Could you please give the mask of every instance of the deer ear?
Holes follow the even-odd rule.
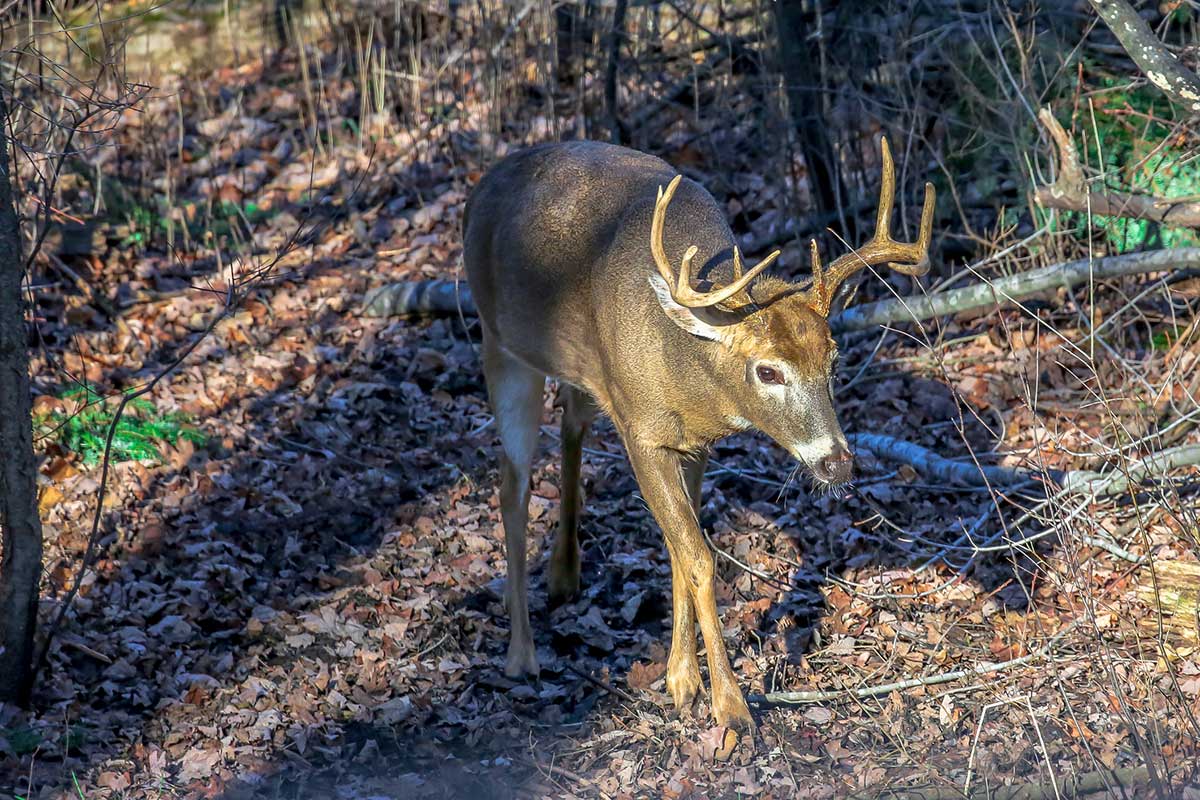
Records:
[[[659,303],[668,318],[684,331],[703,339],[722,342],[727,340],[728,335],[723,326],[711,324],[700,317],[697,309],[692,309],[681,305],[674,300],[667,284],[659,274],[649,275],[649,281]]]

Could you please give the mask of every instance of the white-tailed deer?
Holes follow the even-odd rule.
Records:
[[[663,531],[672,567],[673,632],[666,681],[677,708],[689,707],[701,685],[694,624],[698,619],[707,649],[713,713],[719,723],[745,729],[754,724],[727,657],[714,591],[714,558],[698,524],[701,484],[710,445],[733,432],[756,428],[770,435],[824,484],[845,483],[853,462],[835,414],[831,383],[836,351],[827,321],[839,285],[865,266],[885,264],[910,276],[926,272],[934,206],[934,189],[927,183],[917,242],[895,242],[889,234],[895,182],[892,158],[885,140],[882,145],[882,185],[874,238],[823,268],[813,242],[811,280],[801,286],[761,274],[778,255],[777,251],[746,271],[720,206],[702,186],[679,175],[659,157],[592,141],[535,146],[508,156],[483,177],[468,201],[464,225],[464,262],[482,324],[482,360],[502,447],[500,497],[508,564],[506,603],[512,622],[505,674],[514,677],[539,672],[527,607],[526,538],[531,462],[538,436],[546,375],[558,378],[563,388],[561,512],[547,580],[551,602],[566,600],[579,589],[580,460],[583,438],[597,407],[609,415],[625,443],[641,493]]]

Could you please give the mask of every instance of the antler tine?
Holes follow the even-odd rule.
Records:
[[[817,242],[815,238],[810,240],[810,258],[812,277],[812,281],[809,291],[809,295],[814,309],[826,313],[828,300],[825,293],[825,272],[822,266]]]
[[[902,264],[889,262],[888,267],[907,276],[921,276],[929,272],[928,250],[931,243],[932,235],[933,216],[935,208],[935,190],[932,184],[927,182],[925,187],[921,219],[917,241],[913,246],[915,252],[920,255],[913,264]]]
[[[881,139],[881,182],[874,241],[883,242],[890,240],[890,221],[892,209],[894,204],[895,184],[895,176],[894,163],[888,139],[884,135]]]
[[[663,230],[667,208],[683,176],[678,174],[670,183],[664,193],[660,185],[651,225],[651,250],[659,273],[670,289],[672,297],[679,305],[692,308],[713,306],[730,298],[742,291],[779,256],[781,251],[776,250],[744,274],[738,248],[734,247],[734,262],[735,280],[731,284],[709,292],[698,292],[691,287],[691,263],[698,251],[698,247],[690,246],[682,258],[679,274],[675,276],[663,244]]]
[[[697,293],[689,288],[688,292],[694,297],[691,302],[678,301],[683,305],[691,307],[705,307],[715,305],[724,301],[737,294],[750,284],[752,280],[769,267],[781,253],[779,249],[768,255],[739,278],[729,285],[713,291],[704,293]]]
[[[882,176],[875,234],[864,247],[836,258],[824,272],[824,301],[831,299],[840,284],[864,267],[885,264],[903,274],[918,276],[928,272],[928,249],[931,243],[935,194],[932,184],[926,184],[921,221],[917,241],[912,243],[896,241],[890,234],[890,222],[895,196],[895,184],[894,163],[889,145],[885,137],[881,143],[881,166]]]
[[[650,244],[652,253],[658,272],[669,287],[674,286],[675,278],[671,265],[666,255],[663,243],[663,232],[666,210],[678,186],[682,179],[682,175],[677,175],[668,185],[665,194],[660,184],[658,191],[655,208],[652,219]]]
[[[682,257],[679,274],[676,285],[673,291],[673,296],[680,297],[691,291],[691,262],[699,250],[695,245],[689,247]]]

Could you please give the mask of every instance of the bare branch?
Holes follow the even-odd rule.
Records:
[[[748,696],[748,702],[762,704],[801,704],[827,702],[851,699],[863,699],[905,690],[957,681],[964,678],[990,675],[1027,665],[1049,656],[1060,640],[1078,625],[1073,622],[1058,632],[1040,649],[1021,657],[998,663],[982,662],[968,668],[903,680],[885,684],[840,690],[815,691],[773,692]]]
[[[1116,192],[1107,190],[1089,191],[1087,187],[1074,142],[1057,120],[1049,108],[1042,108],[1038,117],[1055,143],[1058,154],[1058,170],[1053,185],[1037,187],[1036,196],[1037,203],[1044,207],[1116,217],[1144,219],[1174,226],[1200,228],[1200,202],[1175,200],[1137,193]]]
[[[983,800],[1057,800],[1061,798],[1090,796],[1098,792],[1104,792],[1110,796],[1137,796],[1131,792],[1119,793],[1120,788],[1131,789],[1137,785],[1150,783],[1150,773],[1146,766],[1127,767],[1059,777],[1056,782],[1036,782],[997,786],[987,786],[973,791],[968,796],[960,787],[933,787],[925,786],[909,788],[892,787],[882,796],[877,790],[849,795],[849,800],[873,800],[878,797],[886,797],[891,800]]]
[[[1200,79],[1177,59],[1154,34],[1149,26],[1126,0],[1088,0],[1121,44],[1125,51],[1151,82],[1172,100],[1191,112],[1200,111]]]

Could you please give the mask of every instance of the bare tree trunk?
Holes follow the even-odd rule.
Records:
[[[845,188],[841,180],[839,165],[832,141],[827,131],[817,50],[819,43],[809,35],[814,31],[821,12],[820,5],[809,0],[779,0],[774,3],[780,61],[786,86],[789,109],[797,142],[806,166],[813,204],[812,212],[818,216],[836,214],[845,196]]]
[[[36,469],[32,443],[30,383],[22,283],[24,268],[8,158],[8,111],[5,97],[0,93],[0,165],[0,455],[0,659],[0,701],[27,704],[32,686],[32,658],[42,559],[42,536],[36,498]]]
[[[562,3],[554,7],[556,38],[557,75],[560,83],[566,85],[572,85],[579,79],[580,73],[586,70],[587,45],[590,39],[590,8],[582,3]]]
[[[621,49],[625,35],[625,20],[627,9],[627,0],[617,0],[613,18],[608,50],[608,60],[605,77],[605,103],[610,132],[610,140],[615,144],[622,144],[622,129],[618,106],[618,75]]]

